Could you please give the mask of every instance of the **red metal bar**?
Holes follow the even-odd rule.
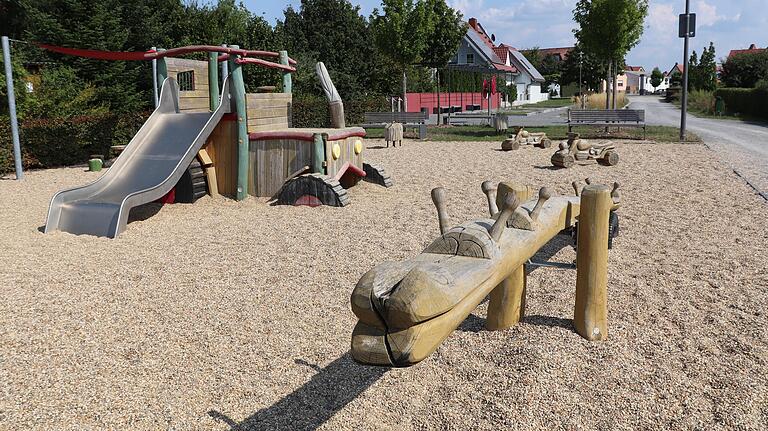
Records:
[[[313,135],[318,131],[306,131],[286,129],[285,130],[252,132],[249,135],[249,140],[268,140],[289,139],[313,142]],[[355,127],[356,128],[339,129],[338,132],[332,131],[328,133],[327,141],[334,141],[344,139],[351,137],[363,137],[367,134],[363,128]]]
[[[105,60],[119,60],[132,61],[149,60],[186,54],[194,52],[222,52],[226,55],[233,54],[248,58],[249,57],[258,57],[279,58],[279,53],[267,51],[236,49],[227,47],[204,45],[197,45],[174,48],[163,51],[132,52],[120,51],[105,51],[62,47],[39,43],[35,43],[38,47],[48,50],[68,55]],[[294,65],[298,63],[294,60],[289,58],[289,64]],[[218,61],[223,61],[220,56]]]
[[[235,60],[236,64],[256,64],[267,68],[278,69],[283,70],[289,72],[294,72],[296,71],[295,67],[290,66],[272,62],[266,60],[255,58],[247,57],[243,57]]]

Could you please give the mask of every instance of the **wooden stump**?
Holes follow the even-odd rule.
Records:
[[[610,213],[613,203],[610,195],[611,191],[610,187],[603,185],[589,185],[584,188],[581,195],[581,204],[578,228],[577,261],[577,280],[574,319],[574,325],[578,333],[583,337],[589,340],[607,340],[607,272],[609,221]]]
[[[505,115],[498,115],[498,114],[493,117],[493,122],[496,132],[499,133],[503,132],[507,130],[508,130],[508,117]]]
[[[391,141],[393,143],[393,147],[397,146],[398,142],[402,147],[403,133],[403,124],[394,122],[385,125],[384,137],[388,148]]]
[[[523,318],[525,311],[525,301],[526,281],[525,268],[524,265],[514,271],[491,292],[486,323],[487,330],[500,330],[509,328],[517,324]]]

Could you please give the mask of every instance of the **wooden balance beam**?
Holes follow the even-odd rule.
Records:
[[[487,181],[482,188],[488,198],[491,217],[470,221],[449,229],[443,188],[433,189],[432,197],[437,208],[442,235],[426,248],[423,253],[403,262],[384,262],[366,273],[357,284],[351,296],[352,309],[359,320],[352,333],[352,357],[362,364],[389,366],[410,366],[426,358],[439,346],[487,295],[491,295],[486,326],[489,330],[505,329],[518,323],[524,314],[525,263],[543,246],[562,230],[573,226],[579,218],[579,239],[577,251],[577,290],[574,322],[578,333],[590,340],[601,340],[607,337],[606,306],[608,229],[609,212],[619,207],[618,184],[612,189],[601,185],[588,185],[579,197],[552,196],[546,188],[542,188],[537,199],[528,199],[531,189],[525,186],[501,183],[497,190]],[[520,206],[520,195],[527,201]]]

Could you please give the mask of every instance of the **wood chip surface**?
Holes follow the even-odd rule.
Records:
[[[534,430],[768,429],[768,207],[713,152],[700,145],[618,143],[621,161],[614,168],[597,165],[554,170],[548,160],[556,148],[499,152],[500,142],[405,142],[402,148],[383,148],[383,141],[369,140],[364,156],[388,170],[396,184],[390,190],[365,182],[350,190],[351,205],[344,208],[275,207],[262,199],[234,200],[205,197],[193,205],[151,206],[135,213],[126,231],[116,240],[58,233],[41,234],[50,199],[57,190],[90,182],[99,176],[80,167],[28,172],[25,181],[0,181],[0,429],[71,430],[111,429],[130,430],[302,430]],[[405,259],[419,252],[439,234],[430,189],[445,186],[452,224],[487,215],[487,202],[479,187],[483,180],[523,182],[571,195],[570,182],[590,177],[594,183],[620,181],[624,204],[619,211],[621,232],[609,254],[609,340],[587,343],[572,328],[575,282],[574,271],[535,269],[528,278],[526,319],[514,329],[485,332],[486,301],[427,360],[412,368],[391,370],[356,365],[348,354],[354,319],[348,297],[360,276],[381,261]],[[562,263],[576,258],[567,237],[558,237],[541,252]]]

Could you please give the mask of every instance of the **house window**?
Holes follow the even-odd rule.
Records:
[[[664,83],[668,85],[669,83],[669,78],[665,78]]]
[[[179,85],[179,91],[195,91],[194,69],[189,71],[185,71],[177,73],[177,81]]]
[[[473,53],[469,53],[467,54],[466,55],[466,63],[469,64],[474,64],[474,55]]]
[[[618,87],[623,87],[624,85],[624,83],[622,82],[618,82]]]

